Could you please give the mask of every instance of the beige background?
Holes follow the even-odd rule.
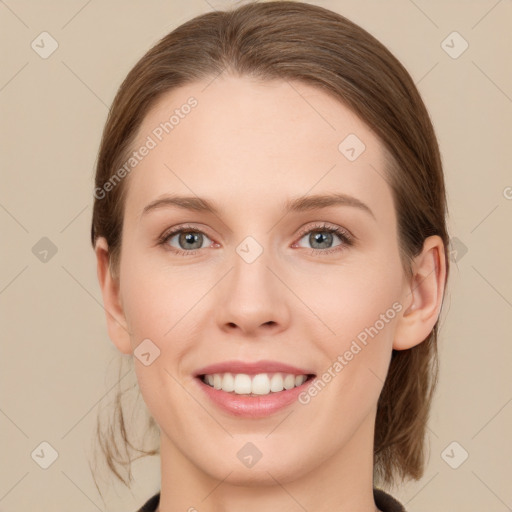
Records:
[[[230,4],[216,0],[170,1],[72,0],[48,1],[8,0],[0,2],[3,61],[0,77],[2,187],[0,191],[0,222],[3,248],[0,269],[0,299],[2,329],[0,430],[1,434],[0,511],[133,511],[159,488],[159,463],[155,456],[134,464],[135,483],[132,490],[111,483],[105,508],[93,484],[88,465],[97,409],[113,397],[117,352],[108,337],[92,249],[89,242],[94,166],[100,137],[109,106],[123,77],[150,46],[174,27],[196,15]],[[333,0],[312,2],[342,13],[375,35],[403,62],[418,85],[432,117],[442,149],[450,209],[449,225],[455,253],[440,333],[441,378],[430,424],[431,455],[424,479],[391,491],[406,504],[407,512],[499,512],[512,509],[512,386],[510,371],[512,364],[512,268],[511,219],[512,211],[511,134],[512,94],[512,4],[511,0],[447,1],[406,0],[380,1]],[[455,30],[470,44],[458,59],[450,58],[440,43]],[[30,47],[43,30],[49,32],[60,46],[45,60]],[[46,440],[59,454],[49,469],[42,469],[30,455]],[[464,448],[470,456],[458,469],[451,469],[441,454],[455,440],[458,444],[447,460],[459,462]],[[46,236],[58,250],[43,263],[36,244]]]

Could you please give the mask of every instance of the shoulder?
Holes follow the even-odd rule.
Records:
[[[393,497],[381,489],[377,488],[373,488],[374,495],[374,499],[377,506],[382,512],[406,512],[404,506]]]

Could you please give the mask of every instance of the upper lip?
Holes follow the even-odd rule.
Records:
[[[208,374],[234,373],[235,374],[240,373],[252,375],[260,373],[282,372],[285,373],[299,375],[314,375],[311,371],[306,369],[297,367],[276,361],[263,360],[252,362],[248,362],[233,360],[231,360],[209,365],[198,369],[194,374],[195,377]]]

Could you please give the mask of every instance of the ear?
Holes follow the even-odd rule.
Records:
[[[446,274],[445,249],[442,239],[435,234],[425,239],[422,251],[414,260],[412,267],[413,274],[404,287],[402,298],[402,303],[405,309],[398,321],[393,348],[397,350],[405,350],[417,345],[426,339],[432,330],[439,316],[442,304]]]
[[[129,332],[120,296],[119,278],[114,277],[111,272],[108,245],[105,237],[99,237],[96,242],[95,246],[95,250],[97,261],[97,275],[102,293],[109,337],[120,352],[131,355],[132,351]]]

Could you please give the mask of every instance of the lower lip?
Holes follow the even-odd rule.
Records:
[[[288,390],[284,390],[280,392],[272,392],[267,395],[256,395],[254,396],[231,393],[216,389],[203,382],[201,378],[196,378],[200,387],[211,400],[223,410],[235,416],[253,418],[259,418],[268,416],[284,408],[297,400],[298,396],[310,385],[314,378],[310,378],[301,385]]]

